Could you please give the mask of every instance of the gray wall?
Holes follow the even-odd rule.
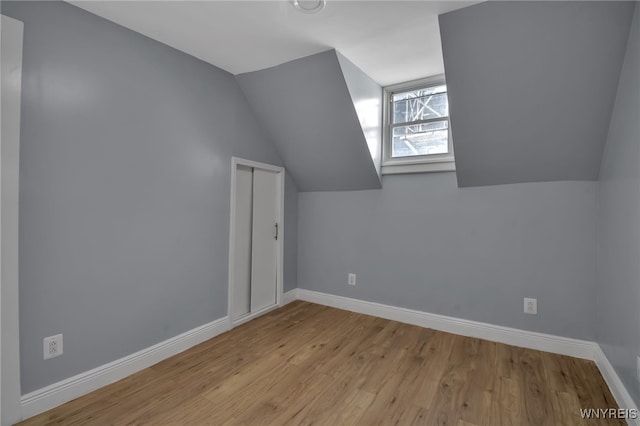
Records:
[[[381,175],[382,146],[383,93],[383,90],[381,86],[338,51],[336,51],[337,58],[346,84],[366,140],[369,151],[378,175]]]
[[[440,16],[440,27],[458,179],[460,186],[473,186],[523,182],[565,180],[597,180],[600,161],[610,118],[633,10],[634,2],[550,1],[485,2],[445,14]]]
[[[600,172],[598,260],[599,282],[596,301],[597,313],[597,340],[634,399],[640,406],[640,384],[636,379],[636,357],[640,355],[640,162],[640,7],[636,6],[633,25],[627,47],[627,51],[618,89],[616,101]]]
[[[227,294],[230,163],[231,155],[281,165],[280,157],[254,118],[233,76],[203,62],[62,2],[2,2],[2,13],[25,22],[23,76],[20,217],[20,303],[22,392],[26,393],[132,353],[227,314]],[[46,361],[42,359],[42,338],[57,333],[64,333],[64,356]],[[289,185],[287,217],[296,216],[290,202],[295,198],[295,188]],[[287,258],[288,279],[292,267]]]
[[[284,218],[285,222],[284,237],[284,292],[297,288],[297,251],[298,229],[298,190],[296,185],[289,173],[286,173],[285,180],[285,205]]]
[[[332,294],[534,331],[590,340],[594,338],[594,298],[596,270],[596,212],[597,182],[566,182],[532,183],[476,188],[457,188],[455,173],[383,176],[383,190],[303,193],[299,193],[298,287]],[[538,316],[523,315],[523,297],[538,298]],[[357,273],[357,287],[348,287],[346,277],[349,272]]]
[[[270,134],[300,191],[354,190],[359,189],[381,188],[380,179],[369,150],[368,145],[349,91],[335,50],[330,50],[262,70],[238,75],[236,78],[258,118]]]

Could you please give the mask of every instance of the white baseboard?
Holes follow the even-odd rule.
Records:
[[[284,293],[283,294],[283,306],[292,302],[298,299],[298,289],[296,288]]]
[[[205,325],[198,327],[150,347],[125,357],[24,395],[20,399],[22,420],[29,418],[115,382],[179,353],[229,330],[231,326],[228,317],[224,317]],[[283,306],[297,300],[297,288],[283,294]]]
[[[493,341],[526,348],[576,357],[594,361],[600,370],[616,401],[621,408],[638,410],[636,405],[609,361],[598,344],[593,342],[528,331],[419,311],[323,293],[302,289],[297,289],[297,297],[301,300],[392,320],[451,333]],[[640,425],[640,420],[628,419],[629,425]]]
[[[638,409],[623,383],[598,344],[593,342],[527,331],[387,305],[302,289],[293,289],[283,294],[283,306],[296,300],[301,300],[442,331],[538,350],[576,357],[595,361],[620,408]],[[21,400],[22,420],[29,418],[112,383],[159,362],[229,330],[230,326],[229,319],[225,317],[181,334],[175,337],[120,359],[22,396]],[[640,426],[640,420],[628,420],[629,424]]]
[[[594,360],[604,379],[611,391],[616,401],[621,408],[633,410],[640,416],[640,413],[637,406],[610,362],[598,344]],[[633,425],[640,426],[640,417],[634,420],[629,418],[627,421],[629,425]]]
[[[186,332],[130,355],[27,394],[21,396],[21,414],[23,420],[48,410],[124,378],[205,341],[223,333],[229,329],[229,318],[225,317]]]
[[[302,300],[401,322],[442,331],[533,349],[593,360],[596,349],[598,345],[593,342],[556,336],[468,320],[376,303],[327,294],[298,288],[298,297]]]

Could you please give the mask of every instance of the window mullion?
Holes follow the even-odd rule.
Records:
[[[391,129],[398,127],[402,127],[412,125],[416,125],[429,123],[441,121],[448,121],[448,117],[438,117],[436,118],[426,119],[413,121],[409,121],[401,123],[390,123],[390,125],[389,125]]]

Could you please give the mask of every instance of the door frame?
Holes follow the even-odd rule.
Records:
[[[284,217],[285,171],[284,167],[259,162],[236,157],[232,157],[231,162],[231,182],[230,205],[229,250],[228,283],[228,307],[227,312],[230,329],[264,314],[272,310],[282,306],[283,300],[284,248]],[[276,285],[276,302],[273,306],[269,306],[256,312],[251,313],[234,321],[232,309],[233,304],[235,251],[235,231],[236,177],[238,166],[243,166],[276,172],[278,185],[277,192],[278,222],[277,261],[276,272],[277,276]]]
[[[2,74],[2,125],[0,150],[1,154],[0,175],[0,249],[1,255],[0,272],[0,422],[2,426],[13,424],[22,419],[21,406],[19,334],[19,289],[18,278],[19,266],[18,259],[19,251],[18,247],[19,241],[18,229],[19,221],[19,165],[21,94],[22,69],[23,25],[21,21],[1,15],[2,60],[3,68],[11,70]]]

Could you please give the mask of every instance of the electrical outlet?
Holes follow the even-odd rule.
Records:
[[[59,335],[50,336],[43,339],[43,355],[45,360],[48,359],[59,356],[63,354],[63,334],[57,334]]]
[[[530,314],[537,315],[537,299],[533,298],[524,298],[524,313]]]
[[[352,286],[356,286],[356,274],[354,273],[349,273],[348,276],[348,285]]]

